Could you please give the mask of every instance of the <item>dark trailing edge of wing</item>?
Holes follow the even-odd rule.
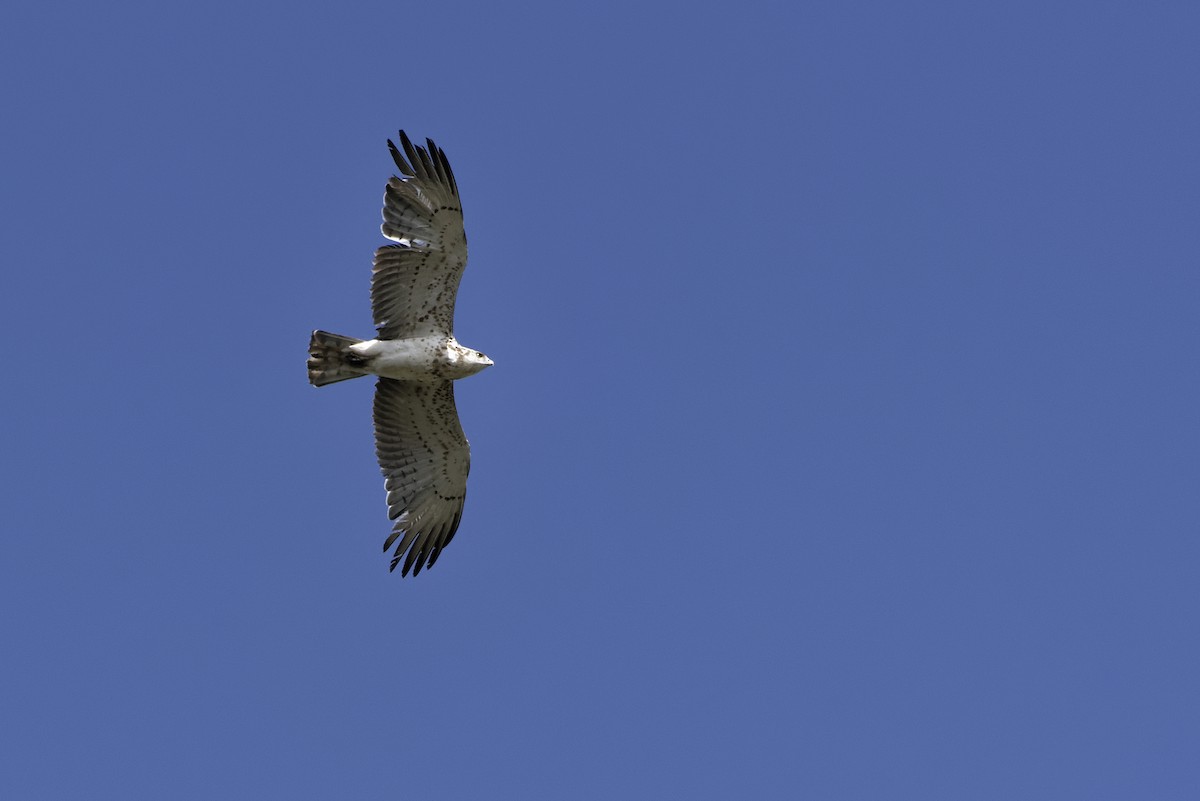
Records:
[[[458,196],[457,184],[448,160],[443,150],[436,146],[432,139],[426,138],[427,148],[414,146],[404,131],[400,129],[399,136],[404,153],[403,154],[389,138],[388,142],[389,150],[398,168],[403,175],[425,181],[441,184],[449,188],[452,195]]]

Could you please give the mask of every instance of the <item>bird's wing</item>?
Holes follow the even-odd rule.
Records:
[[[445,153],[427,138],[428,148],[415,146],[401,130],[399,135],[403,153],[389,140],[389,149],[402,176],[390,178],[384,195],[382,234],[399,244],[379,248],[375,253],[371,292],[374,320],[381,340],[438,334],[452,336],[456,295],[467,258],[467,247],[457,186]]]
[[[463,509],[470,461],[470,449],[459,422],[451,382],[413,382],[379,378],[373,405],[377,456],[385,479],[389,517],[397,522],[384,546],[385,552],[399,539],[391,564],[392,571],[404,559],[402,575],[419,573],[424,566],[432,566],[459,526]]]

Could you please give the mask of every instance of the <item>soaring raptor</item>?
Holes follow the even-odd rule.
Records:
[[[456,532],[462,516],[470,458],[469,445],[461,427],[454,402],[453,381],[476,374],[494,363],[482,353],[459,344],[452,333],[456,295],[468,255],[458,188],[445,153],[427,138],[427,147],[414,146],[402,130],[398,133],[403,152],[389,139],[388,146],[401,175],[388,180],[383,203],[382,235],[396,243],[376,249],[370,290],[377,337],[366,341],[316,330],[309,345],[308,377],[315,387],[370,374],[378,377],[374,402],[376,452],[385,480],[389,518],[396,522],[384,545],[385,552],[397,542],[391,562],[392,571],[403,561],[402,576],[432,566]]]

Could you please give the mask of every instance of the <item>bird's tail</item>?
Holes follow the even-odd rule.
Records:
[[[365,375],[367,373],[353,365],[354,355],[349,350],[349,346],[364,341],[323,331],[315,330],[311,338],[307,365],[309,381],[315,386],[321,386]]]

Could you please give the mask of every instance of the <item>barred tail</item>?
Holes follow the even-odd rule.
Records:
[[[318,330],[313,332],[309,349],[309,358],[307,364],[309,381],[315,386],[321,386],[365,375],[366,373],[352,364],[353,357],[348,350],[349,346],[364,341]]]

